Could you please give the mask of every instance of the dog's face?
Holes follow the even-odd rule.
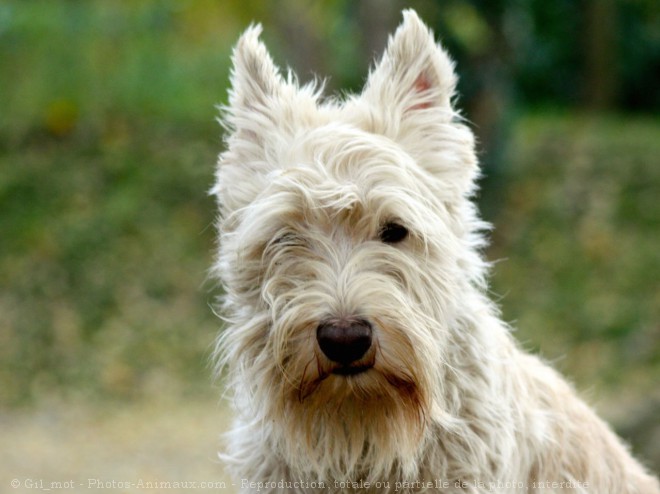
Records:
[[[258,38],[259,28],[251,28],[241,37],[234,54],[233,85],[223,121],[229,131],[226,150],[220,157],[215,190],[221,207],[220,250],[216,269],[226,288],[225,309],[228,326],[218,342],[222,363],[226,365],[242,412],[269,423],[284,455],[304,457],[311,470],[333,464],[337,472],[358,471],[361,460],[381,466],[384,472],[411,462],[423,442],[427,415],[444,400],[443,385],[451,368],[447,353],[459,348],[457,329],[462,327],[461,294],[471,293],[465,286],[481,282],[484,266],[475,250],[482,241],[476,232],[480,226],[469,201],[476,169],[471,132],[457,121],[450,103],[456,81],[451,62],[413,12],[406,12],[404,22],[390,41],[386,53],[370,75],[362,94],[342,102],[322,102],[312,86],[302,87],[280,76]],[[384,451],[398,451],[397,457],[381,457]]]

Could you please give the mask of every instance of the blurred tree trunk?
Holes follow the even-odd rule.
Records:
[[[585,75],[584,98],[587,108],[599,111],[611,109],[616,103],[618,87],[618,67],[617,32],[617,15],[616,0],[587,0],[585,4]]]
[[[286,66],[293,68],[302,83],[311,79],[316,75],[324,76],[329,73],[327,63],[328,58],[327,47],[321,38],[321,34],[316,28],[316,24],[310,4],[289,0],[270,4],[271,21],[277,26],[276,31],[285,34],[282,38],[286,55]]]
[[[389,35],[393,33],[395,28],[400,21],[400,6],[392,0],[364,0],[355,3],[361,29],[362,45],[360,49],[362,57],[367,63],[371,63],[383,53]]]

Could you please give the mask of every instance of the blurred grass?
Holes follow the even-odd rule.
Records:
[[[657,197],[660,190],[660,121],[656,118],[641,118],[545,113],[522,118],[515,124],[503,175],[484,185],[484,209],[497,202],[497,209],[491,217],[496,226],[489,258],[502,260],[494,268],[493,291],[501,295],[505,318],[512,320],[522,341],[551,359],[566,358],[556,364],[584,385],[602,385],[610,389],[634,378],[638,385],[654,389],[660,374],[660,204]]]
[[[72,392],[76,394],[130,397],[152,393],[191,391],[194,382],[208,385],[207,352],[218,324],[207,305],[213,298],[204,284],[213,246],[213,201],[206,196],[221,138],[213,106],[224,98],[229,50],[237,29],[220,4],[169,2],[88,2],[14,1],[0,3],[0,108],[0,232],[0,277],[3,286],[0,295],[0,404],[20,403],[45,393]]]
[[[205,193],[211,178],[214,146],[195,137],[144,132],[113,149],[80,142],[47,142],[2,153],[0,167],[5,171],[0,182],[1,231],[0,268],[3,280],[11,280],[0,296],[0,312],[4,313],[0,347],[0,402],[13,402],[58,387],[73,385],[78,392],[99,391],[128,396],[143,394],[145,385],[159,391],[161,377],[187,376],[205,367],[205,350],[217,325],[206,306],[211,297],[203,285],[211,257],[213,204]]]

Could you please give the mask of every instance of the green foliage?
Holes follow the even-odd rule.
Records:
[[[205,193],[211,181],[215,144],[190,136],[173,135],[152,129],[135,129],[136,135],[110,147],[95,143],[48,141],[11,151],[0,156],[0,168],[4,169],[0,186],[0,229],[4,240],[0,244],[0,273],[9,283],[0,296],[0,307],[3,314],[0,353],[0,401],[11,401],[64,384],[74,384],[81,392],[98,391],[127,395],[139,394],[157,378],[204,374],[208,348],[218,324],[207,305],[212,297],[204,287],[205,277],[211,259],[213,204]]]
[[[660,288],[657,281],[660,270],[660,206],[657,196],[660,185],[660,170],[657,159],[660,154],[660,125],[657,120],[556,116],[544,114],[521,119],[516,125],[504,173],[485,185],[485,207],[496,228],[490,258],[503,260],[495,265],[494,292],[503,295],[504,315],[520,328],[519,337],[553,359],[567,354],[567,371],[590,382],[612,382],[628,372],[653,369],[646,378],[658,377],[660,369]],[[496,212],[487,206],[498,203]]]
[[[0,131],[4,140],[15,141],[42,129],[55,136],[65,136],[74,131],[101,134],[110,141],[119,133],[126,132],[135,120],[169,122],[180,124],[207,122],[214,117],[213,105],[225,98],[224,84],[228,74],[228,57],[239,27],[225,17],[221,3],[160,1],[130,2],[107,2],[103,1],[75,2],[35,0],[30,2],[12,1],[0,4],[0,43],[2,47],[0,62]]]

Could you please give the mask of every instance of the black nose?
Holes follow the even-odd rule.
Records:
[[[331,320],[320,324],[317,329],[317,340],[322,351],[329,359],[343,365],[347,365],[361,358],[367,351],[370,347],[372,342],[372,328],[370,323],[363,319],[357,319],[341,319]]]

